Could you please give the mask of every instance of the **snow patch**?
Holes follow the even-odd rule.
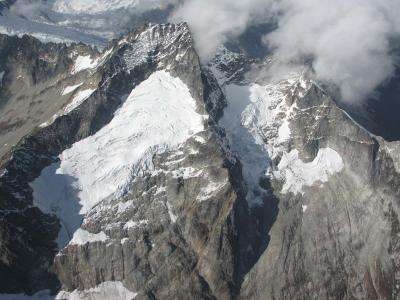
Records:
[[[127,222],[126,222],[123,228],[127,230],[128,229],[139,227],[143,225],[147,225],[149,222],[148,220],[144,220],[136,221],[131,220]]]
[[[72,292],[66,292],[62,291],[57,295],[56,300],[91,300],[103,300],[107,299],[120,300],[131,300],[137,297],[137,293],[133,292],[129,290],[123,286],[122,282],[116,281],[108,281],[102,283],[96,287],[87,290],[81,291],[76,290]]]
[[[162,194],[166,192],[166,187],[162,186],[163,187],[158,187],[154,195],[156,196]]]
[[[308,207],[307,205],[302,205],[302,209],[303,213],[306,212],[306,211]]]
[[[188,179],[193,178],[200,176],[203,172],[202,170],[198,170],[192,167],[182,167],[184,168],[180,168],[171,172],[173,177],[176,178]]]
[[[73,92],[83,84],[84,83],[79,83],[79,84],[71,86],[67,86],[61,93],[62,96],[69,94]]]
[[[91,58],[91,56],[89,55],[80,55],[75,58],[75,63],[72,70],[72,74],[75,74],[85,70],[91,70],[96,68],[100,66],[105,62],[109,55],[113,52],[113,48],[111,48],[106,51],[100,56],[96,58]]]
[[[167,205],[168,212],[170,219],[172,223],[175,223],[177,219],[177,216],[173,213],[173,209],[170,203],[167,201],[166,205]]]
[[[289,153],[284,153],[278,166],[278,170],[273,173],[278,178],[284,180],[284,184],[281,193],[286,193],[291,192],[295,194],[299,193],[304,194],[303,189],[304,186],[311,186],[317,182],[327,182],[330,176],[340,172],[345,167],[341,156],[334,150],[330,148],[324,148],[319,150],[318,154],[312,162],[305,163],[299,158],[299,154],[297,150],[293,150]]]
[[[64,109],[64,113],[62,114],[66,115],[67,114],[76,108],[80,105],[91,96],[96,89],[85,89],[87,90],[79,91],[78,93]]]
[[[194,138],[196,142],[200,143],[201,144],[205,144],[205,142],[206,142],[204,138],[200,136],[195,136]]]
[[[102,232],[95,234],[89,232],[83,229],[79,228],[74,234],[72,240],[70,241],[70,245],[84,245],[88,243],[100,242],[104,242],[108,240],[108,236],[103,232]]]
[[[95,90],[96,89],[86,89],[88,90],[79,91],[77,95],[72,99],[70,103],[68,103],[62,111],[56,113],[50,120],[39,125],[40,129],[46,127],[50,125],[59,117],[63,115],[66,115],[75,109],[79,106],[92,95]]]
[[[120,202],[118,204],[117,209],[117,213],[120,214],[124,212],[131,207],[133,207],[134,203],[134,201],[132,200],[128,200],[130,201]]]
[[[226,180],[220,183],[211,181],[206,187],[201,189],[200,193],[198,194],[197,199],[199,201],[204,201],[209,199],[214,196],[219,192],[227,185],[228,181]]]
[[[90,55],[81,56],[83,55],[81,55],[76,58],[74,66],[72,70],[72,74],[75,74],[88,69],[94,69],[96,66],[97,68],[98,60],[96,59],[92,59]]]

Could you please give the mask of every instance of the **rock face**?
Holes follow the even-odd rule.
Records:
[[[271,167],[274,177],[272,188],[280,201],[278,218],[271,232],[271,241],[266,251],[246,278],[242,291],[243,298],[314,299],[393,299],[397,293],[398,266],[396,262],[397,226],[398,220],[397,203],[399,188],[397,182],[399,175],[393,162],[391,145],[360,128],[322,91],[311,82],[305,83],[300,80],[292,85],[292,89],[284,100],[288,110],[279,130],[283,131],[285,126],[290,129],[290,135],[285,137],[281,151],[273,154]],[[257,119],[261,134],[267,137],[265,143],[269,147],[271,129]]]
[[[224,48],[208,66],[201,66],[187,24],[153,25],[149,24],[129,33],[102,51],[80,44],[44,44],[33,38],[0,36],[0,118],[0,158],[0,293],[17,294],[49,290],[58,299],[91,299],[97,297],[128,299],[395,299],[399,291],[399,234],[398,203],[400,172],[399,142],[388,142],[356,124],[307,74],[292,74],[280,82],[267,82],[256,72],[269,67],[269,60],[252,59]]]

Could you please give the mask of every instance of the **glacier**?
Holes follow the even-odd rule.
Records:
[[[107,197],[120,196],[126,192],[127,185],[137,176],[141,176],[152,171],[152,159],[155,154],[176,148],[196,133],[203,131],[206,116],[200,114],[187,86],[178,78],[172,77],[167,71],[157,71],[136,87],[121,106],[115,113],[112,121],[95,134],[74,144],[71,148],[64,151],[59,157],[59,161],[43,170],[40,177],[30,184],[33,189],[34,204],[44,212],[57,214],[63,226],[58,241],[60,249],[65,246],[79,227],[83,218],[94,206]]]

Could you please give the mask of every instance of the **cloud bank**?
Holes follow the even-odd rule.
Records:
[[[215,52],[218,46],[226,42],[229,37],[237,36],[244,32],[249,25],[261,22],[269,16],[268,10],[272,8],[273,2],[268,0],[187,0],[181,2],[171,17],[172,22],[185,21],[189,23],[194,36],[199,53],[202,59],[206,60],[211,58]]]
[[[219,46],[227,41],[240,35],[251,25],[270,23],[274,25],[275,30],[265,35],[263,42],[274,51],[275,63],[271,70],[274,75],[289,72],[307,62],[317,80],[337,86],[344,101],[355,102],[366,98],[380,85],[392,77],[398,60],[394,50],[395,41],[400,38],[400,0],[394,0],[54,0],[51,8],[47,3],[47,9],[68,15],[76,15],[76,19],[66,18],[68,24],[86,28],[90,32],[104,31],[104,24],[109,24],[110,34],[102,33],[103,36],[111,36],[132,24],[132,20],[142,13],[157,7],[165,7],[169,4],[177,6],[170,17],[171,22],[186,21],[191,27],[199,54],[204,62],[212,58]],[[30,17],[37,15],[43,8],[44,2],[37,0],[18,0],[12,9],[15,13]]]
[[[18,0],[10,7],[10,11],[15,14],[23,16],[27,18],[32,18],[38,15],[43,8],[45,8],[45,4],[41,1],[29,0]]]
[[[400,10],[400,1],[392,0],[331,0],[327,1],[319,0],[283,0],[280,5],[277,17],[278,29],[265,37],[265,42],[274,47],[277,60],[282,64],[287,65],[293,64],[305,58],[310,58],[312,62],[312,67],[317,79],[335,84],[339,88],[344,101],[358,101],[366,98],[382,83],[389,79],[394,73],[397,58],[393,52],[393,40],[400,36],[400,20],[397,15]]]
[[[381,84],[392,76],[396,66],[397,58],[393,52],[393,39],[398,39],[400,34],[400,19],[398,15],[400,8],[400,1],[396,0],[252,0],[246,1],[232,0],[186,0],[178,7],[171,20],[184,20],[190,23],[201,57],[205,59],[212,57],[218,46],[230,37],[240,35],[249,25],[264,22],[274,22],[278,28],[264,37],[265,43],[274,49],[276,63],[272,69],[276,72],[286,71],[308,61],[317,79],[337,86],[344,101],[358,101],[367,97]]]

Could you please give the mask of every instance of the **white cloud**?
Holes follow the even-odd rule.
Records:
[[[198,50],[203,60],[211,58],[218,46],[226,41],[229,37],[240,35],[249,25],[274,20],[278,28],[264,38],[267,44],[273,47],[277,61],[272,69],[274,73],[281,73],[302,63],[307,59],[311,60],[312,68],[318,80],[337,85],[344,101],[358,101],[366,97],[394,73],[396,58],[392,53],[391,39],[400,35],[400,19],[398,15],[400,8],[400,1],[396,0],[251,0],[244,1],[233,0],[186,0],[180,5],[171,18],[172,21],[187,21],[192,29]]]
[[[39,11],[44,8],[44,5],[42,1],[22,0],[17,0],[10,8],[11,12],[15,13],[22,16],[30,18],[37,15],[41,12]]]
[[[312,66],[316,76],[320,80],[330,82],[338,86],[344,101],[358,101],[363,99],[373,92],[378,86],[393,75],[396,59],[392,54],[391,39],[400,35],[400,23],[396,12],[400,11],[400,2],[389,0],[336,0],[332,1],[316,0],[283,0],[279,6],[280,13],[277,21],[279,26],[277,30],[265,37],[266,42],[275,48],[276,57],[280,63],[286,66],[297,62],[305,57],[312,57]]]
[[[269,0],[249,0],[243,1],[221,0],[187,0],[182,2],[170,19],[175,22],[180,21],[185,21],[189,24],[195,39],[197,48],[202,59],[206,60],[212,57],[218,46],[226,41],[231,36],[236,36],[240,34],[251,24],[257,23],[268,15],[267,11],[270,9],[273,2]]]

